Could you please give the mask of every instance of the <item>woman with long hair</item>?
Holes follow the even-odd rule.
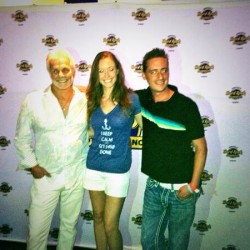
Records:
[[[133,122],[136,120],[139,126],[142,127],[141,109],[138,97],[133,91],[126,87],[124,73],[121,64],[115,55],[108,51],[104,51],[97,54],[92,64],[89,83],[86,91],[88,102],[88,120],[90,135],[92,139],[87,159],[87,167],[84,186],[89,192],[93,210],[94,224],[94,228],[96,244],[98,250],[123,250],[123,244],[122,236],[119,230],[119,220],[123,205],[128,192],[130,173],[130,169],[132,158],[130,144],[130,135]]]

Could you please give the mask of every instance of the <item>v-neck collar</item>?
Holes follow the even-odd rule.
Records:
[[[110,114],[115,110],[118,105],[117,103],[109,112],[105,113],[101,107],[101,105],[99,108],[102,113],[102,114],[106,116]]]

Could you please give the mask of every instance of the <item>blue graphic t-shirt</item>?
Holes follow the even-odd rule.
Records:
[[[141,109],[138,97],[136,94],[130,94],[130,98],[132,103],[132,106],[130,111],[126,113],[122,110],[121,106],[117,104],[109,113],[105,114],[100,107],[95,110],[92,115],[90,121],[91,126],[94,130],[94,136],[92,140],[88,154],[87,159],[87,168],[104,172],[115,173],[123,173],[127,172],[130,168],[131,164],[131,158],[130,137],[132,125],[134,121],[134,116],[142,111]]]

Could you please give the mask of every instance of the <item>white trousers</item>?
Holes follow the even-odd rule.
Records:
[[[74,185],[71,188],[65,189],[65,182],[62,175],[57,178],[52,183],[48,181],[48,177],[44,177],[40,179],[34,179],[34,181],[31,190],[31,203],[29,213],[29,234],[27,242],[27,250],[47,250],[47,243],[50,227],[57,204],[60,202],[60,210],[59,215],[60,219],[59,236],[57,246],[57,250],[69,250],[73,249],[76,235],[76,226],[80,212],[84,193],[82,176],[80,176]]]

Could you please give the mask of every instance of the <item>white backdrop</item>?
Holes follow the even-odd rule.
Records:
[[[117,3],[107,4],[80,4],[56,6],[8,7],[0,7],[0,221],[0,239],[14,241],[25,241],[27,236],[28,210],[32,177],[25,172],[16,171],[17,158],[13,144],[16,122],[21,102],[26,94],[30,91],[48,86],[50,82],[45,63],[45,59],[49,50],[58,47],[68,48],[73,54],[78,68],[74,84],[87,85],[92,60],[99,51],[109,50],[115,53],[123,64],[128,86],[137,89],[146,88],[147,84],[141,77],[141,63],[143,55],[154,47],[164,48],[170,56],[170,83],[176,85],[180,91],[194,99],[199,106],[205,128],[209,152],[203,178],[204,193],[198,201],[190,242],[190,250],[233,249],[250,250],[250,213],[249,188],[250,172],[249,168],[250,156],[249,133],[250,115],[250,73],[249,61],[250,51],[250,1],[236,1],[229,3],[218,4],[214,2],[207,4],[121,4]],[[146,177],[140,171],[141,143],[140,130],[133,139],[133,159],[130,190],[122,213],[120,226],[124,239],[124,249],[141,249],[140,244],[142,201]],[[86,191],[78,226],[76,246],[95,247],[89,197]],[[58,225],[58,210],[54,216],[49,239],[51,244],[56,244]]]

